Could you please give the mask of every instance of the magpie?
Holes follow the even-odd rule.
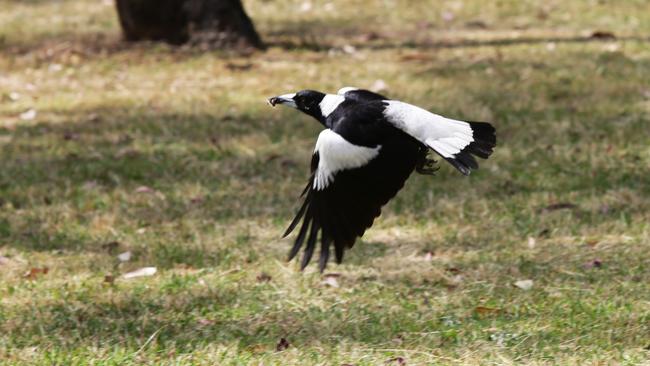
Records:
[[[282,105],[294,108],[316,119],[325,129],[319,134],[311,160],[311,176],[301,196],[305,198],[295,217],[282,236],[287,237],[300,223],[300,228],[288,258],[292,260],[306,243],[300,267],[303,271],[312,258],[320,235],[320,248],[319,269],[323,273],[330,257],[330,250],[333,245],[337,264],[341,263],[346,249],[352,248],[357,238],[361,237],[381,213],[381,208],[397,194],[413,171],[423,174],[432,174],[437,170],[436,161],[431,157],[430,150],[437,154],[466,176],[479,165],[473,155],[486,159],[491,155],[496,144],[495,128],[489,123],[456,120],[437,115],[419,107],[366,90],[346,86],[333,95],[313,90],[303,90],[270,98],[268,102],[271,106]]]

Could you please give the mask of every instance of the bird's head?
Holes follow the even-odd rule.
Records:
[[[302,90],[295,93],[291,93],[269,98],[268,102],[271,106],[282,105],[297,109],[320,120],[324,119],[324,116],[321,110],[321,103],[327,94],[312,90]]]

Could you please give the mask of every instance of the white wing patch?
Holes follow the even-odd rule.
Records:
[[[365,165],[377,156],[381,147],[379,146],[373,148],[354,145],[346,140],[340,135],[329,129],[321,131],[317,140],[314,152],[319,154],[319,162],[315,174],[313,186],[314,190],[324,190],[332,181],[336,172],[361,167]]]
[[[385,118],[396,127],[402,130],[432,148],[442,156],[446,158],[452,158],[464,148],[474,141],[472,130],[469,123],[440,116],[413,105],[398,101],[392,100],[387,102],[388,104],[384,111]]]
[[[339,95],[330,94],[326,94],[323,98],[319,104],[323,117],[327,118],[345,99],[343,96]]]

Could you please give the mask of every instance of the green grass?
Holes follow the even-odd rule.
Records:
[[[228,52],[177,49],[157,44],[123,45],[111,3],[96,1],[0,1],[0,256],[0,364],[42,364],[397,365],[399,356],[408,364],[646,364],[650,362],[650,141],[650,15],[647,1],[385,1],[370,7],[366,1],[313,2],[313,9],[301,12],[302,1],[246,1],[247,8],[270,48],[249,58]],[[313,266],[303,273],[284,260],[291,241],[278,239],[298,206],[298,195],[308,175],[308,161],[320,126],[301,114],[265,105],[267,97],[306,88],[334,91],[347,84],[370,88],[379,78],[387,84],[386,94],[452,117],[492,121],[498,128],[499,147],[469,179],[444,164],[436,177],[414,175],[364,238],[346,256],[345,264],[327,269],[338,274],[339,288],[327,286]],[[156,266],[158,274],[126,281],[119,275],[144,266]],[[590,39],[593,31],[613,32],[617,40]],[[128,250],[134,254],[130,262],[120,263],[115,255]],[[29,269],[45,267],[49,273],[24,278]],[[515,281],[533,279],[531,290],[519,289]],[[287,350],[275,351],[281,337],[291,343]],[[20,114],[34,108],[35,119],[20,119]],[[107,274],[117,278],[112,285],[104,281]]]

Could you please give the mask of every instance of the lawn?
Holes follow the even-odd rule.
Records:
[[[650,364],[650,2],[643,0],[613,1],[345,1],[245,0],[245,5],[269,49],[251,54],[122,43],[112,2],[83,0],[0,1],[0,364],[116,365],[265,365]],[[381,88],[383,93],[451,117],[490,121],[497,127],[498,149],[468,178],[443,162],[436,176],[414,175],[340,265],[331,264],[322,276],[312,264],[304,273],[285,259],[292,240],[279,238],[298,207],[319,125],[304,115],[265,104],[267,97],[307,88],[333,92],[344,85]],[[154,276],[125,279],[124,274],[143,267],[157,267]]]

